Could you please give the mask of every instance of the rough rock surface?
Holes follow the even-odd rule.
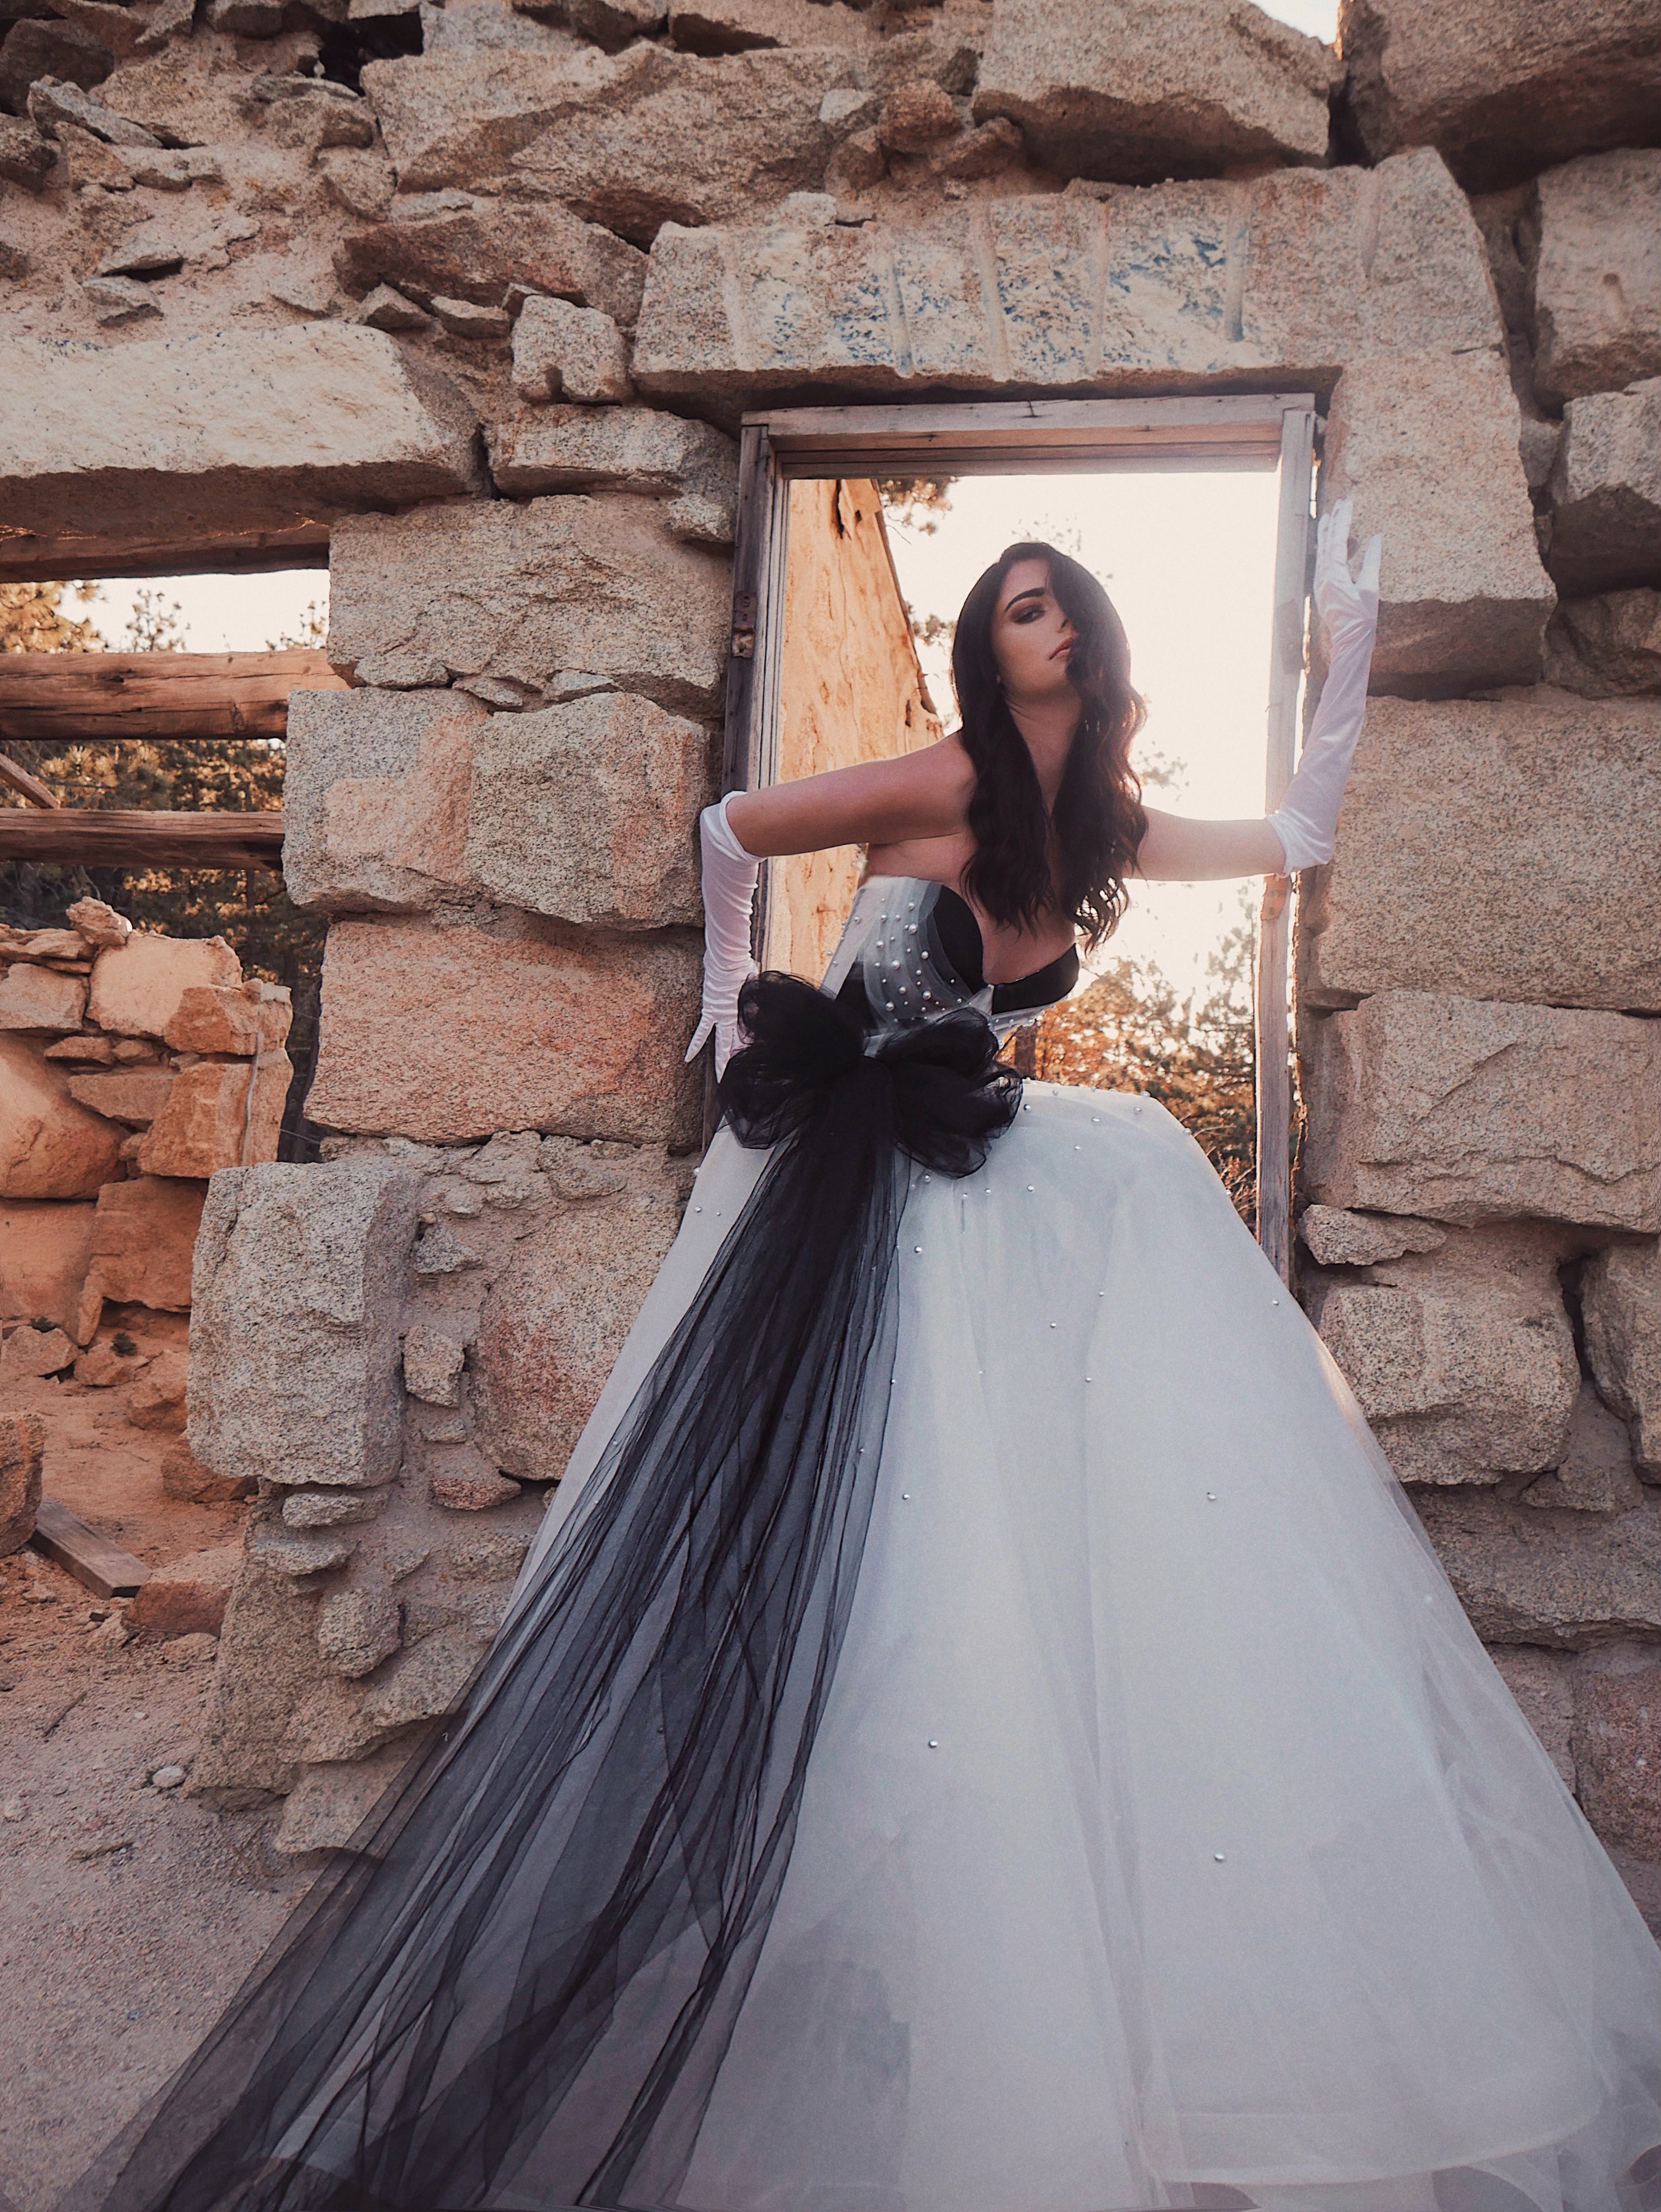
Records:
[[[1661,693],[1661,592],[1646,587],[1561,603],[1547,632],[1546,682],[1584,697],[1605,698]]]
[[[1537,179],[1539,240],[1533,286],[1536,326],[1535,387],[1542,404],[1556,407],[1573,397],[1615,390],[1661,373],[1661,148],[1625,149],[1572,162]]]
[[[1300,997],[1309,1006],[1343,1006],[1374,991],[1440,989],[1481,1000],[1661,1012],[1661,896],[1652,896],[1655,825],[1661,817],[1661,700],[1590,702],[1542,688],[1499,701],[1372,701],[1342,808],[1334,861],[1307,878],[1299,927]]]
[[[396,1474],[401,1449],[398,1323],[405,1274],[416,1231],[416,1178],[386,1160],[356,1159],[309,1166],[279,1164],[225,1170],[214,1178],[198,1241],[192,1309],[190,1445],[198,1460],[225,1475],[258,1475],[278,1485],[374,1486]]]
[[[1548,563],[1553,577],[1567,597],[1661,583],[1661,377],[1652,377],[1624,392],[1597,394],[1569,401],[1565,411],[1566,428],[1548,484],[1552,525]]]
[[[1618,1014],[1499,1004],[1433,993],[1379,991],[1352,1011],[1305,1022],[1300,1038],[1309,1117],[1306,1186],[1316,1201],[1469,1224],[1519,1216],[1640,1231],[1661,1229],[1661,1025]]]
[[[0,1382],[12,1388],[27,1380],[42,1378],[63,1373],[74,1364],[77,1349],[72,1338],[62,1329],[42,1328],[37,1324],[13,1328],[0,1352]]]
[[[187,1360],[183,1352],[166,1350],[154,1358],[128,1391],[125,1405],[126,1420],[141,1430],[176,1433],[184,1431],[186,1423]]]
[[[90,1199],[116,1173],[119,1130],[70,1097],[63,1069],[46,1060],[40,1044],[19,1036],[0,1035],[0,1198]]]
[[[182,994],[178,1010],[164,1027],[164,1041],[176,1051],[251,1057],[263,1048],[281,1047],[287,1038],[292,1021],[292,1007],[288,988],[252,981],[238,989],[222,986],[190,988]]]
[[[1500,337],[1486,252],[1469,205],[1433,152],[1416,152],[1366,170],[1285,169],[1252,179],[979,199],[913,224],[836,224],[830,204],[751,225],[663,229],[654,246],[633,361],[636,386],[649,394],[749,404],[810,385],[828,393],[895,395],[911,386],[961,391],[1146,389],[1150,374],[1173,386],[1242,378],[1305,376],[1371,357],[1491,348]]]
[[[127,1622],[132,1631],[157,1639],[200,1632],[216,1637],[221,1633],[229,1592],[242,1562],[242,1547],[239,1542],[191,1553],[155,1571],[141,1587],[128,1609]]]
[[[1455,1232],[1444,1250],[1380,1265],[1369,1283],[1339,1283],[1321,1295],[1315,1311],[1319,1332],[1348,1380],[1396,1474],[1406,1483],[1437,1485],[1493,1484],[1506,1474],[1555,1468],[1565,1460],[1580,1381],[1573,1337],[1555,1275],[1561,1247],[1548,1231],[1503,1229],[1483,1232]]]
[[[84,1012],[88,986],[81,976],[59,973],[34,963],[17,961],[0,978],[0,1030],[57,1035],[79,1030]]]
[[[708,225],[733,219],[799,190],[818,190],[838,134],[820,115],[829,91],[857,82],[851,58],[831,48],[751,52],[711,61],[642,43],[611,59],[592,52],[533,58],[480,52],[465,58],[413,58],[369,64],[364,74],[404,191],[487,185],[511,178],[538,185],[591,222],[646,246],[664,222]]]
[[[131,1129],[147,1129],[165,1107],[176,1079],[172,1066],[137,1066],[88,1074],[71,1074],[67,1080],[70,1097],[94,1111]]]
[[[730,612],[730,567],[712,552],[677,542],[655,501],[609,494],[449,505],[398,516],[359,516],[338,526],[332,539],[331,661],[346,673],[371,656],[411,653],[436,660],[455,675],[496,679],[535,699],[561,671],[588,671],[679,712],[711,709],[723,682]]]
[[[1504,185],[1577,155],[1653,137],[1661,89],[1661,35],[1650,0],[1532,0],[1524,8],[1497,11],[1487,0],[1341,0],[1338,38],[1348,67],[1350,100],[1365,146],[1374,160],[1419,144],[1438,146],[1469,189]]]
[[[1447,1231],[1433,1224],[1379,1214],[1360,1213],[1321,1204],[1307,1206],[1299,1218],[1299,1231],[1311,1256],[1323,1267],[1365,1266],[1414,1253],[1435,1251],[1447,1242]]]
[[[222,938],[180,939],[143,932],[132,933],[122,945],[100,951],[93,969],[89,1013],[102,1030],[124,1036],[160,1037],[179,1013],[184,993],[196,988],[232,988],[242,984],[242,971],[237,955]]]
[[[327,321],[256,333],[163,339],[109,348],[9,338],[0,349],[0,385],[31,431],[0,474],[0,501],[13,527],[41,534],[145,537],[163,529],[293,527],[371,501],[400,505],[469,493],[478,483],[472,410],[453,386],[381,332]]]
[[[1520,1646],[1498,1646],[1489,1654],[1515,1699],[1555,1765],[1567,1786],[1573,1790],[1576,1780],[1572,1745],[1573,1711],[1572,1662],[1567,1656]]]
[[[484,1302],[473,1357],[473,1393],[480,1440],[504,1470],[519,1478],[545,1481],[560,1475],[679,1224],[684,1189],[677,1165],[653,1149],[633,1152],[618,1146],[593,1166],[610,1169],[616,1186],[553,1214],[519,1249]]]
[[[695,825],[698,811],[714,797],[710,734],[700,725],[668,714],[647,700],[624,693],[597,693],[530,714],[495,716],[477,735],[465,856],[467,872],[502,902],[595,928],[641,929],[701,922]]]
[[[1378,627],[1370,680],[1372,691],[1418,694],[1532,681],[1539,674],[1543,635],[1556,596],[1540,562],[1526,481],[1518,453],[1519,413],[1501,355],[1495,349],[1371,360],[1348,368],[1337,384],[1330,405],[1322,478],[1323,505],[1348,495],[1354,501],[1354,539],[1382,532],[1385,546]]]
[[[1582,1291],[1587,1352],[1598,1387],[1608,1404],[1630,1425],[1635,1464],[1650,1480],[1661,1481],[1661,1259],[1654,1245],[1615,1246],[1598,1256],[1586,1270]]]
[[[308,1115],[325,1128],[364,1132],[398,1131],[426,1141],[474,1140],[496,1129],[529,1127],[633,1141],[696,1140],[695,1082],[680,1059],[696,1019],[701,986],[695,938],[573,939],[467,924],[445,927],[392,920],[337,923],[329,934],[324,972],[322,1033]]]
[[[106,1185],[99,1194],[91,1238],[83,1311],[76,1334],[79,1341],[90,1342],[98,1322],[91,1303],[102,1298],[140,1304],[150,1310],[184,1312],[190,1309],[193,1251],[206,1192],[201,1183],[143,1175],[135,1179]]]
[[[440,297],[495,308],[502,305],[510,287],[574,297],[631,328],[638,311],[646,265],[640,252],[605,228],[581,222],[554,200],[496,200],[489,197],[441,194],[431,207],[422,198],[392,210],[393,219],[349,234],[335,258],[335,273],[348,292],[362,295],[382,284],[426,307]]]
[[[38,1414],[0,1410],[0,1557],[21,1550],[33,1534],[41,1492],[45,1431]]]
[[[586,489],[639,492],[669,501],[666,519],[675,536],[719,544],[731,543],[735,519],[737,489],[737,447],[711,425],[648,409],[558,405],[486,426],[491,474],[499,489],[515,498],[555,491]]]
[[[1609,1664],[1581,1670],[1575,1686],[1573,1744],[1582,1808],[1605,1843],[1627,1848],[1651,1863],[1661,1858],[1661,1760],[1655,1753],[1661,1733],[1661,1671],[1653,1649],[1630,1648],[1610,1656]]]
[[[290,699],[286,744],[283,867],[288,892],[297,905],[328,911],[423,911],[450,892],[470,888],[464,857],[474,743],[487,709],[465,694],[447,690],[393,691],[364,687],[344,692],[296,692]]]
[[[1634,1470],[1630,1440],[1625,1425],[1608,1409],[1594,1388],[1583,1379],[1570,1424],[1567,1450],[1557,1469],[1529,1486],[1521,1495],[1529,1506],[1608,1514],[1629,1510],[1641,1503],[1643,1491]]]
[[[1414,1501],[1473,1624],[1485,1641],[1581,1650],[1627,1637],[1661,1638],[1661,1498],[1651,1491],[1632,1511],[1605,1518],[1582,1513],[1549,1513],[1509,1502],[1494,1492],[1467,1487],[1418,1491]]]
[[[611,317],[562,299],[537,296],[526,301],[513,330],[513,382],[519,397],[532,403],[560,399],[588,404],[624,403],[631,395],[626,343]]]
[[[91,1255],[96,1209],[94,1204],[25,1200],[0,1200],[0,1319],[45,1317],[71,1330]]]
[[[1135,182],[1159,181],[1176,175],[1213,174],[1251,160],[1323,162],[1329,148],[1329,97],[1342,74],[1330,47],[1235,0],[998,0],[974,98],[977,118],[1007,117],[1018,125],[1042,162],[1062,174]]]
[[[183,1068],[137,1150],[137,1165],[147,1175],[205,1179],[220,1169],[274,1156],[294,1067],[281,1048],[265,1053],[258,1061],[202,1060]]]

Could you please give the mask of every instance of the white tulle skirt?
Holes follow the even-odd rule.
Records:
[[[900,1224],[898,1350],[872,1516],[845,1638],[812,1751],[785,1881],[675,2201],[696,2212],[1122,2212],[1250,2206],[1307,2212],[1621,2212],[1659,2200],[1644,2155],[1661,2141],[1661,1957],[1619,1878],[1488,1657],[1329,1356],[1250,1238],[1197,1146],[1158,1105],[1129,1097],[1036,1085],[984,1170],[961,1181],[914,1170]],[[722,1131],[709,1151],[685,1219],[557,1494],[520,1587],[535,1586],[539,1562],[765,1165]]]

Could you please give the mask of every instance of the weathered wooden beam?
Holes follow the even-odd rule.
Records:
[[[118,867],[280,868],[284,819],[280,811],[177,813],[61,807],[51,812],[0,808],[0,861],[23,860]]]
[[[100,1599],[133,1595],[149,1577],[150,1571],[145,1564],[82,1521],[78,1516],[51,1497],[40,1498],[31,1547],[64,1568]]]
[[[0,738],[67,744],[125,738],[281,738],[286,727],[288,699],[294,689],[338,690],[347,688],[319,650],[300,649],[273,653],[27,653],[0,655]]]
[[[28,771],[3,754],[0,754],[0,784],[19,793],[33,805],[46,809],[57,809],[62,802],[47,787]]]
[[[196,573],[252,573],[327,567],[329,535],[327,523],[307,523],[285,530],[198,534],[167,533],[106,539],[79,536],[47,537],[24,531],[0,532],[0,582],[67,580],[82,578],[144,578]]]

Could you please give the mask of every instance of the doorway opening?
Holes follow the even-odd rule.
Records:
[[[1201,816],[1243,817],[1277,805],[1293,765],[1303,661],[1315,413],[1309,394],[1257,398],[801,410],[745,418],[726,767],[727,788],[753,786],[930,744],[956,722],[948,672],[952,617],[974,578],[1012,541],[1046,538],[1084,562],[1113,596],[1131,638],[1133,680],[1149,696],[1150,717],[1133,758],[1152,805]],[[1150,1091],[1191,1127],[1283,1276],[1288,1272],[1293,1103],[1288,1035],[1287,884],[1131,884],[1131,909],[1113,938],[1089,959],[1079,990],[1014,1040],[1016,1064],[1039,1079]],[[852,848],[767,864],[758,904],[757,954],[765,964],[821,974],[860,878],[862,854]]]

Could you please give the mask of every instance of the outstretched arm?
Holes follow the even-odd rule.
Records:
[[[1351,577],[1348,548],[1352,503],[1342,500],[1318,524],[1314,598],[1318,618],[1325,623],[1329,653],[1328,672],[1295,774],[1275,815],[1244,820],[1193,820],[1147,809],[1147,831],[1138,851],[1137,872],[1147,880],[1197,880],[1286,872],[1331,859],[1340,803],[1365,714],[1371,657],[1379,599],[1380,538],[1373,537],[1365,549],[1360,576]]]

